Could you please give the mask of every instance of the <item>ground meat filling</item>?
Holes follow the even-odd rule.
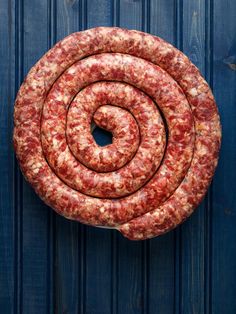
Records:
[[[115,28],[100,27],[86,31],[72,34],[58,43],[42,57],[30,71],[20,89],[16,99],[14,117],[14,147],[23,174],[41,198],[63,216],[91,225],[115,228],[132,240],[147,239],[169,231],[187,218],[202,199],[211,181],[217,163],[221,137],[221,130],[218,112],[214,99],[209,87],[196,68],[183,53],[161,39],[141,32]],[[112,144],[102,147],[96,143],[91,133],[92,123],[112,133]]]

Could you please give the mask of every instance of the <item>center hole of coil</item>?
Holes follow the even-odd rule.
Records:
[[[112,144],[112,137],[113,137],[111,132],[105,130],[99,127],[93,122],[92,121],[91,128],[91,132],[94,139],[96,143],[100,146],[105,146],[107,145]]]

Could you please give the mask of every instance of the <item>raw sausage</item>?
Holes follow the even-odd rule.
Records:
[[[171,230],[187,218],[202,199],[211,181],[217,163],[221,137],[220,121],[214,98],[209,87],[196,68],[183,53],[161,39],[145,33],[117,28],[100,27],[72,34],[58,43],[43,56],[30,71],[20,89],[15,103],[14,122],[14,147],[23,174],[41,198],[63,216],[86,224],[116,228],[130,239],[135,240],[150,238]],[[113,143],[103,147],[97,145],[91,133],[91,121],[113,134]]]

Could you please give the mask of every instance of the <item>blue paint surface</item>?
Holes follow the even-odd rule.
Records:
[[[0,313],[7,314],[15,313],[32,314],[56,313],[119,314],[173,314],[236,314],[236,190],[235,179],[236,155],[236,2],[231,0],[48,0],[10,0],[1,2],[0,9],[0,154]],[[178,47],[197,65],[213,89],[221,116],[223,131],[223,139],[220,162],[207,196],[193,215],[179,228],[161,237],[143,242],[130,242],[114,231],[83,226],[58,216],[40,200],[22,177],[15,159],[12,146],[13,106],[16,93],[24,77],[33,64],[56,42],[70,33],[99,25],[119,26],[146,31],[164,38]],[[102,145],[107,141],[106,135],[95,134]]]
[[[93,137],[94,138],[96,143],[101,146],[105,146],[111,144],[112,142],[112,133],[109,132],[101,128],[97,127],[96,126],[92,133]]]

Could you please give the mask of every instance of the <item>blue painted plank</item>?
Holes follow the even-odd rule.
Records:
[[[70,221],[56,214],[55,221],[55,270],[54,274],[55,294],[54,296],[55,308],[56,313],[66,313],[70,314],[83,312],[83,295],[84,287],[83,289],[84,255],[84,237],[83,232],[84,228],[77,222]],[[86,14],[83,9],[81,1],[57,1],[55,2],[53,19],[51,19],[51,24],[54,25],[54,42],[59,40],[72,33],[80,30],[82,19],[82,15]]]
[[[2,3],[0,10],[0,26],[3,35],[0,48],[0,77],[4,77],[0,94],[1,109],[0,122],[2,138],[0,142],[0,215],[0,308],[3,313],[185,313],[236,313],[235,291],[236,247],[233,240],[236,234],[235,227],[235,203],[234,172],[236,156],[235,127],[235,69],[236,57],[235,20],[236,4],[229,0],[188,1],[184,0],[135,0],[104,0],[100,1],[70,0],[16,1],[12,0]],[[53,214],[51,210],[41,202],[19,173],[19,169],[15,164],[11,141],[12,131],[12,114],[15,92],[27,71],[53,42],[77,30],[100,25],[120,25],[125,27],[145,30],[162,37],[170,42],[177,44],[201,70],[213,87],[222,118],[224,136],[220,162],[212,187],[212,191],[191,218],[177,230],[156,239],[140,243],[128,241],[113,231],[86,227]],[[55,231],[55,247],[52,245]],[[55,291],[55,299],[53,308],[53,295]]]
[[[61,39],[74,32],[79,31],[80,26],[82,19],[82,15],[85,15],[82,6],[82,1],[77,0],[67,1],[57,1],[53,0],[55,1],[54,15],[55,21],[54,19],[56,37],[54,41],[57,41]]]
[[[112,22],[112,1],[108,0],[98,0],[100,1],[94,0],[88,0],[87,3],[87,28],[90,28],[98,26],[111,26]]]
[[[175,285],[175,232],[171,232],[166,235],[150,240],[149,247],[148,276],[148,305],[150,313],[173,313],[174,309],[175,299],[174,289]],[[150,0],[150,22],[149,20],[150,28],[150,33],[158,36],[166,40],[171,43],[174,43],[175,37],[175,6],[173,1],[159,0],[160,1]]]
[[[15,80],[17,80],[15,69],[15,54],[14,56],[15,40],[14,35],[15,29],[14,6],[14,2],[2,2],[0,9],[0,26],[1,32],[0,55],[0,79],[1,83],[0,92],[0,132],[1,136],[0,145],[0,228],[0,306],[1,312],[8,313],[13,313],[15,308],[16,294],[16,285],[14,269],[16,265],[15,260],[15,246],[17,241],[15,233],[15,208],[14,173],[14,158],[12,146],[12,122],[13,102],[15,94]]]
[[[180,313],[204,313],[205,309],[205,301],[208,302],[207,295],[204,289],[208,282],[208,278],[205,278],[207,274],[207,258],[209,258],[207,250],[208,246],[208,237],[209,229],[207,224],[209,212],[207,209],[207,198],[196,210],[196,211],[181,228],[181,240],[180,238],[181,260],[180,271],[181,277],[180,292]],[[198,1],[191,1],[183,0],[182,33],[182,41],[183,51],[200,70],[204,76],[208,66],[207,62],[208,48],[206,31],[208,31],[209,25],[207,21],[207,12],[206,1],[202,0]]]
[[[223,139],[220,159],[216,175],[213,182],[212,221],[212,291],[212,313],[230,314],[236,313],[236,301],[235,297],[236,285],[236,247],[235,243],[236,231],[236,190],[235,179],[236,157],[236,135],[235,131],[236,111],[235,101],[236,97],[236,32],[236,2],[228,0],[222,1],[213,0],[213,5],[212,19],[213,27],[212,38],[213,46],[213,62],[212,67],[214,92],[220,111],[223,130]]]
[[[174,296],[175,280],[175,260],[174,231],[167,234],[154,239],[150,240],[149,246],[150,246],[149,252],[148,269],[148,303],[149,313],[164,313],[166,314],[173,313],[174,309],[174,302],[175,294]]]
[[[137,314],[147,311],[146,295],[146,291],[143,289],[146,279],[147,281],[145,269],[141,267],[145,264],[146,265],[147,260],[145,245],[141,242],[131,242],[118,234],[116,240],[116,261],[115,265],[117,268],[117,274],[115,280],[116,286],[113,288],[116,289],[116,313],[133,313]],[[145,1],[130,1],[121,0],[114,8],[114,13],[116,25],[124,28],[141,30],[145,22],[145,14],[144,7]]]
[[[82,266],[81,256],[80,235],[78,228],[78,223],[68,221],[63,217],[57,216],[55,224],[55,270],[54,274],[55,276],[54,280],[55,288],[55,306],[54,310],[57,313],[78,313],[82,301],[81,298],[80,286],[80,282],[83,278],[80,277],[79,271]]]
[[[174,313],[176,314],[180,314],[181,312],[181,261],[181,226],[180,226],[174,230],[175,246],[175,278],[174,291],[175,295],[174,302]],[[175,5],[175,18],[174,16],[175,22],[175,37],[174,44],[178,49],[182,50],[183,48],[183,35],[182,37],[183,31],[183,1],[181,0],[176,0]]]
[[[150,28],[150,33],[151,33],[160,37],[173,44],[174,44],[176,27],[175,22],[176,7],[173,1],[171,0],[160,0],[156,1],[154,0],[150,0],[150,22],[149,20]]]
[[[51,252],[52,250],[50,238],[50,220],[51,210],[38,199],[30,185],[23,180],[22,195],[22,249],[22,312],[26,314],[29,313],[47,313],[52,311],[52,297],[51,266]],[[36,6],[35,1],[28,1],[20,2],[22,13],[21,19],[22,31],[22,48],[19,53],[23,63],[23,75],[26,75],[31,66],[47,51],[49,44],[49,20],[50,16],[49,3],[47,0],[39,1]]]
[[[84,303],[84,309],[86,313],[103,314],[109,314],[113,305],[112,294],[112,273],[113,269],[112,256],[112,237],[113,231],[109,230],[101,229],[90,227],[86,227],[86,251],[85,258],[86,262],[85,271],[85,287],[86,287]],[[100,0],[102,1],[87,0],[87,28],[90,28],[98,26],[111,26],[113,16],[111,0]],[[100,139],[102,141],[102,133]]]
[[[143,257],[143,243],[139,241],[137,242],[130,241],[125,238],[120,234],[118,235],[117,252],[117,259],[118,257],[117,266],[117,292],[116,290],[118,300],[117,305],[117,313],[141,313],[145,312],[145,304],[143,286],[143,265],[142,261]]]
[[[111,297],[109,296],[111,281],[110,275],[111,255],[111,236],[108,231],[83,226],[75,222],[70,222],[62,218],[56,217],[56,271],[55,275],[56,279],[56,310],[60,313],[71,313],[80,312],[99,313],[109,313],[111,305]],[[57,5],[57,39],[62,38],[70,33],[81,29],[93,27],[100,25],[109,25],[112,14],[110,1],[101,1],[98,7],[94,1],[73,1],[71,2],[59,2]],[[101,297],[101,290],[107,291],[106,297]],[[97,16],[96,20],[93,16]],[[71,269],[70,273],[67,269]]]
[[[86,230],[86,261],[85,272],[86,280],[85,307],[85,313],[102,314],[109,314],[111,310],[112,304],[112,252],[111,231],[103,229],[96,229],[89,226]]]
[[[119,23],[120,27],[122,27],[130,29],[136,29],[141,30],[142,26],[142,13],[143,5],[144,1],[136,0],[120,0],[119,3],[118,9],[119,19]]]

